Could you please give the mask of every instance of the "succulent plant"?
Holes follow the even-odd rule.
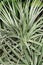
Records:
[[[20,0],[18,0],[14,2],[14,0],[11,0],[11,3],[7,0],[6,3],[3,1],[1,2],[0,15],[0,19],[2,23],[1,25],[0,23],[0,64],[5,65],[43,65],[43,2],[42,2],[39,0],[31,0],[33,1],[29,0],[26,0],[24,3]]]

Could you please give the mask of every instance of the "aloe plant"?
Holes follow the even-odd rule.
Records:
[[[11,0],[11,5],[10,2],[7,0],[6,3],[2,1],[1,3],[0,14],[0,19],[2,22],[2,26],[0,23],[0,64],[5,65],[43,65],[43,3],[39,0],[32,0],[32,3],[31,0],[27,1],[29,0],[26,0],[26,2],[22,3],[22,1],[18,1],[20,0],[14,2],[14,0]]]

